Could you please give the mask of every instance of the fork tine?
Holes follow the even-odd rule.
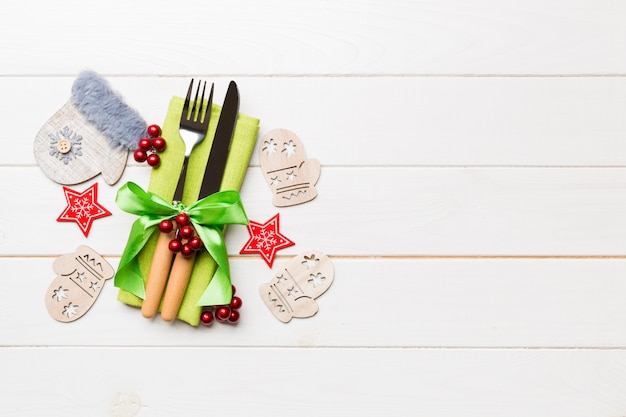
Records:
[[[192,107],[191,113],[189,118],[193,121],[197,121],[197,115],[202,105],[202,101],[198,101],[198,96],[200,91],[200,87],[203,81],[199,80],[198,85],[197,85],[195,94],[194,103]]]
[[[189,105],[194,79],[192,78],[188,88],[187,94],[184,102],[183,109],[183,114],[184,114],[186,118],[188,118],[189,106]]]
[[[202,116],[201,110],[204,103],[204,98],[206,87],[206,80],[203,84],[201,97],[198,103],[197,110],[197,115],[195,116],[195,120],[199,123],[201,122]],[[198,85],[198,91],[200,86],[201,85]]]

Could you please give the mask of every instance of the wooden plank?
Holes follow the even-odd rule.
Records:
[[[215,323],[209,328],[194,328],[182,322],[168,323],[157,317],[151,320],[144,319],[138,308],[129,307],[117,301],[117,291],[110,281],[106,283],[99,298],[85,316],[72,323],[58,323],[49,316],[44,301],[47,288],[56,276],[52,270],[52,258],[0,258],[0,268],[3,272],[4,301],[0,305],[0,314],[7,319],[0,322],[0,346],[186,346],[349,347],[473,347],[477,348],[548,347],[626,348],[626,305],[623,301],[626,290],[626,260],[588,259],[553,260],[501,259],[354,259],[332,258],[335,268],[335,281],[328,291],[316,300],[320,311],[310,319],[293,319],[288,325],[278,321],[266,307],[259,294],[259,286],[271,278],[290,257],[280,257],[272,271],[259,259],[231,259],[233,281],[243,302],[240,321],[236,326]],[[118,258],[106,258],[113,266],[117,266]]]
[[[626,66],[622,51],[626,45],[626,30],[623,24],[626,6],[618,2],[587,0],[575,2],[530,0],[524,2],[487,0],[410,2],[398,0],[384,2],[308,1],[297,3],[243,1],[236,4],[192,1],[176,7],[167,3],[127,2],[120,0],[109,0],[106,8],[88,9],[76,0],[65,1],[63,8],[46,1],[5,2],[0,9],[0,48],[3,52],[2,74],[69,74],[86,67],[112,74],[259,74],[264,75],[357,74],[624,74]]]
[[[626,171],[622,168],[578,168],[564,169],[542,168],[323,168],[317,188],[320,196],[309,203],[281,210],[271,204],[272,196],[259,167],[248,170],[241,193],[248,217],[258,222],[265,222],[277,212],[281,212],[281,231],[297,245],[283,250],[281,254],[295,254],[303,248],[320,249],[331,255],[358,256],[620,256],[626,253],[626,220],[622,208],[626,203]],[[4,181],[0,186],[3,195],[10,196],[12,203],[0,206],[0,252],[5,255],[39,256],[70,252],[85,239],[77,225],[55,221],[67,205],[61,186],[50,182],[36,167],[0,168],[1,178],[20,178],[18,182]],[[114,202],[118,187],[100,186],[98,201],[114,215],[95,220],[88,239],[101,254],[121,255],[135,216],[122,212]],[[230,254],[237,254],[249,237],[245,226],[231,226],[228,231],[226,240]],[[131,179],[146,188],[149,168],[127,168],[121,183]],[[87,188],[87,184],[72,188],[80,192]],[[21,214],[16,220],[16,206]]]
[[[228,81],[232,78],[238,82],[241,94],[241,112],[261,119],[260,137],[273,128],[286,128],[295,132],[303,141],[308,157],[318,159],[326,166],[626,166],[626,127],[623,98],[626,94],[626,78],[600,77],[585,78],[481,77],[256,77],[212,77],[216,84],[215,102],[221,105]],[[33,142],[38,131],[55,111],[69,98],[73,77],[0,77],[0,86],[4,99],[0,104],[0,110],[10,122],[5,124],[0,144],[11,151],[0,153],[0,165],[34,165]],[[113,77],[106,77],[128,104],[136,108],[149,123],[163,123],[170,96],[185,94],[189,77]],[[39,91],[41,96],[37,101],[23,91]],[[258,165],[257,153],[252,158],[253,164]]]
[[[161,349],[130,348],[10,349],[1,350],[4,376],[0,381],[0,410],[5,417],[26,417],[44,414],[51,417],[86,414],[125,417],[144,414],[156,417],[183,415],[191,417],[207,415],[248,415],[252,409],[255,416],[272,416],[297,412],[298,416],[341,415],[377,416],[447,416],[513,417],[530,415],[540,417],[605,417],[623,415],[626,410],[626,352],[622,350],[595,351],[581,350],[430,350],[408,349],[197,349],[183,348]],[[148,362],[159,366],[144,366]]]

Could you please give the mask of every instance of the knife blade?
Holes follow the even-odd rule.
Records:
[[[198,198],[201,199],[219,191],[223,180],[225,168],[239,111],[239,95],[236,83],[231,80],[226,94],[207,163]],[[188,257],[176,256],[173,263],[162,304],[161,316],[164,321],[173,321],[177,315],[188,284],[195,260],[195,253]]]
[[[239,97],[238,88],[235,82],[231,81],[229,84],[218,123],[214,139],[205,171],[204,177],[199,194],[199,200],[219,191],[223,177],[226,163],[230,148],[239,110]]]

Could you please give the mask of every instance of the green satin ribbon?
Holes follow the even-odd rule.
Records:
[[[203,300],[228,299],[228,294],[231,290],[230,272],[227,252],[223,236],[223,227],[228,224],[249,224],[238,191],[222,191],[211,195],[187,207],[181,203],[174,205],[154,193],[147,192],[133,182],[128,182],[119,189],[116,198],[117,205],[126,212],[140,216],[133,224],[127,244],[122,255],[114,281],[115,286],[131,293],[142,299],[145,299],[145,286],[137,257],[148,240],[162,220],[170,219],[183,212],[188,214],[191,223],[202,241],[205,248],[217,264],[217,268],[209,286],[198,302],[198,306],[205,305]],[[223,296],[208,293],[210,287],[224,292]]]

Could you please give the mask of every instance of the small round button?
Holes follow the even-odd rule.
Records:
[[[67,139],[62,139],[58,141],[56,145],[59,152],[63,154],[68,153],[71,149],[72,145],[70,141]]]

